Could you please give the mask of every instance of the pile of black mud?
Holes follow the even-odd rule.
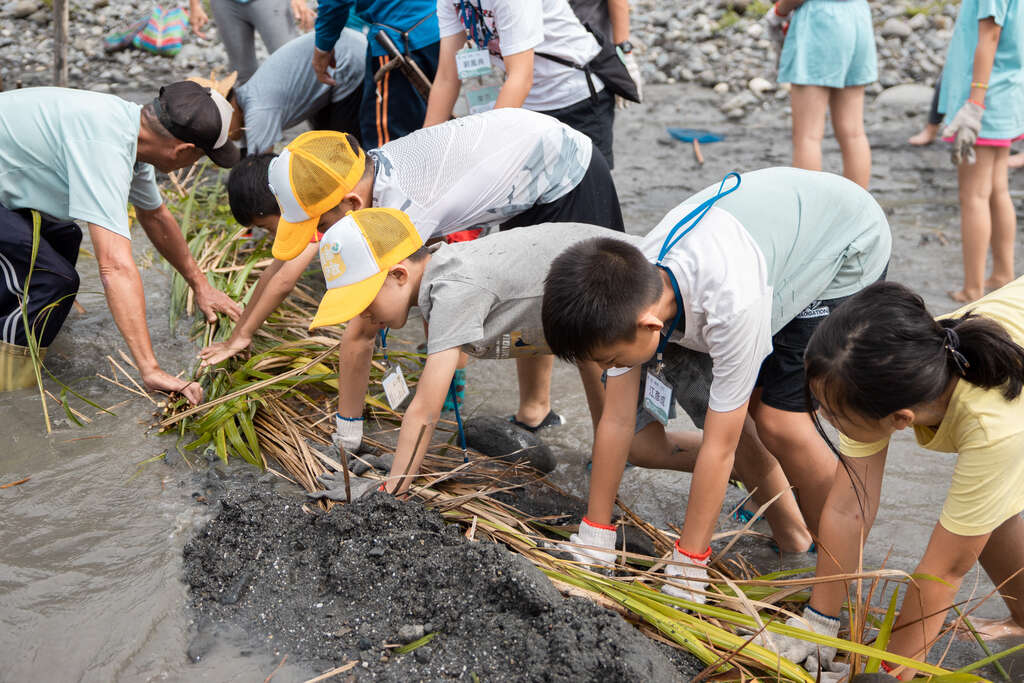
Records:
[[[498,544],[468,541],[455,526],[418,504],[378,493],[327,513],[309,514],[299,502],[258,485],[227,493],[216,516],[185,548],[185,569],[198,619],[208,631],[221,624],[244,628],[257,642],[270,643],[279,654],[287,653],[322,671],[359,659],[360,664],[351,671],[359,680],[408,681],[475,677],[480,680],[658,680],[689,680],[702,667],[683,653],[664,651],[615,614],[580,598],[564,598],[532,564]],[[385,645],[406,642],[425,633],[437,633],[429,643],[401,656]]]

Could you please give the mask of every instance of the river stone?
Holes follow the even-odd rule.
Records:
[[[774,89],[774,85],[766,79],[762,77],[755,77],[748,82],[749,89],[757,95],[760,96],[766,92]]]
[[[545,473],[553,470],[556,465],[555,459],[549,448],[541,441],[538,435],[513,424],[506,418],[495,416],[480,416],[467,419],[464,426],[468,446],[490,457],[512,461],[524,460],[534,468]]]
[[[891,17],[885,21],[880,32],[881,35],[886,38],[894,37],[901,38],[906,38],[910,36],[913,31],[907,22],[895,17]]]
[[[14,18],[24,18],[31,15],[43,7],[42,3],[32,0],[19,0],[9,5],[8,5],[6,13]]]
[[[877,96],[874,102],[876,107],[880,107],[901,112],[914,113],[923,113],[927,111],[933,95],[933,88],[929,85],[924,85],[916,83],[906,83],[885,89]]]

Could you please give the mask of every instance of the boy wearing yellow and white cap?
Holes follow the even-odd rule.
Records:
[[[319,243],[320,261],[328,287],[311,327],[317,327],[361,320],[375,327],[402,328],[413,306],[418,306],[429,329],[426,363],[418,381],[416,393],[404,415],[394,462],[384,489],[394,493],[405,491],[417,471],[428,445],[462,352],[478,358],[525,358],[550,355],[542,330],[541,309],[544,280],[552,260],[571,245],[596,237],[611,237],[637,245],[639,238],[591,225],[567,223],[531,226],[473,241],[426,247],[406,214],[390,209],[364,209],[350,213],[326,231]],[[585,389],[599,388],[599,370],[594,377],[584,378]],[[581,377],[591,369],[581,366]]]
[[[207,363],[217,363],[247,347],[256,329],[284,297],[316,252],[315,237],[350,211],[372,206],[397,208],[408,214],[422,242],[474,226],[498,224],[502,229],[553,222],[585,223],[624,230],[617,195],[607,164],[585,135],[543,114],[520,109],[499,109],[420,130],[365,154],[352,137],[325,131],[307,132],[288,145],[269,167],[269,182],[282,212],[274,245],[275,264],[269,267],[231,339],[201,351]],[[346,449],[355,450],[361,442],[363,405],[375,335],[382,327],[356,317],[345,329],[340,357],[338,436]],[[551,361],[547,358],[523,361],[519,375],[528,385],[514,419],[527,426],[541,425],[549,414],[548,391]],[[239,186],[256,187],[257,182],[239,182]]]

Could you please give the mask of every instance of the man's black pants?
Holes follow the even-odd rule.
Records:
[[[27,317],[40,347],[48,347],[58,333],[72,306],[81,283],[75,268],[83,231],[73,222],[59,221],[42,213],[37,254],[30,278],[28,291],[24,292],[24,285],[29,273],[33,243],[33,224],[31,210],[12,211],[0,204],[0,340],[19,346],[29,346],[23,322],[22,303],[23,298],[27,308]]]

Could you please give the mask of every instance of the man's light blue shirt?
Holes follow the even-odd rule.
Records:
[[[0,204],[9,209],[34,209],[62,220],[80,220],[95,224],[130,239],[127,204],[149,210],[159,208],[163,204],[152,165],[136,163],[141,106],[111,95],[71,89],[44,87],[23,89],[0,93]]]

